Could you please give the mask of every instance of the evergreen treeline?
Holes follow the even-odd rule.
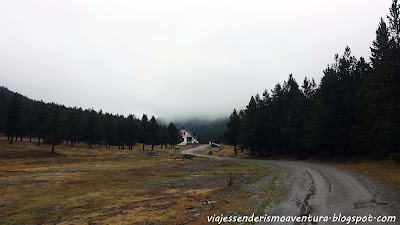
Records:
[[[7,136],[11,145],[15,141],[22,141],[24,137],[29,137],[30,142],[34,136],[38,139],[37,145],[43,143],[52,145],[52,152],[54,152],[54,146],[65,141],[73,147],[76,143],[84,142],[91,148],[93,144],[102,145],[109,149],[112,146],[119,146],[120,149],[125,149],[125,145],[131,151],[134,144],[138,142],[143,143],[143,150],[145,145],[152,145],[152,151],[155,144],[163,146],[174,145],[180,141],[178,130],[172,122],[167,126],[158,124],[154,116],[150,119],[144,114],[141,120],[132,115],[125,117],[121,115],[114,115],[109,113],[97,112],[94,109],[70,108],[53,103],[45,103],[42,101],[35,101],[16,93],[10,91],[4,87],[0,87],[0,132]]]
[[[288,154],[298,157],[306,157],[312,154],[324,154],[333,155],[337,154],[356,155],[361,153],[372,154],[378,157],[384,157],[392,153],[400,153],[400,7],[396,0],[393,1],[388,18],[389,25],[381,18],[371,49],[371,63],[366,62],[364,58],[357,59],[351,55],[350,47],[346,47],[343,56],[335,55],[335,62],[324,70],[324,75],[318,87],[314,80],[305,79],[300,86],[291,75],[283,84],[277,84],[271,92],[265,91],[262,96],[252,96],[246,109],[238,111],[234,110],[227,125],[228,129],[225,134],[227,141],[235,146],[239,144],[241,148],[250,150],[252,154],[266,155],[275,154]]]

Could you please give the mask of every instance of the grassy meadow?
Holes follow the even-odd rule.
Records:
[[[52,146],[43,144],[37,147],[35,139],[31,144],[29,140],[17,141],[11,146],[5,137],[0,137],[0,224],[145,224],[204,224],[208,215],[226,213],[243,205],[251,194],[241,188],[241,184],[254,181],[267,172],[264,168],[233,162],[213,160],[195,157],[192,161],[173,149],[164,149],[156,148],[157,155],[153,156],[142,151],[142,145],[138,144],[131,150],[122,150],[115,146],[110,149],[93,145],[92,150],[83,143],[71,147],[67,142],[56,146],[55,154],[50,153]],[[228,186],[228,179],[231,172],[236,175],[234,184]],[[189,147],[181,147],[180,151]],[[149,145],[145,149],[151,149]]]

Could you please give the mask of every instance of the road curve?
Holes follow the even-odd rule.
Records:
[[[195,153],[195,151],[201,150],[207,148],[207,145],[202,145],[194,148],[182,151],[183,154],[189,154],[216,159],[244,161],[267,167],[271,172],[270,176],[276,176],[275,182],[277,187],[283,189],[286,194],[276,202],[270,205],[265,209],[265,213],[269,215],[290,216],[301,216],[305,215],[322,216],[330,216],[342,214],[344,216],[379,216],[396,216],[396,222],[386,224],[400,224],[400,193],[397,191],[381,182],[357,173],[330,165],[298,161],[260,160],[239,159],[233,158],[212,156]],[[330,222],[310,223],[297,223],[289,222],[276,224],[346,224],[346,222],[342,223],[333,223],[330,219]],[[374,220],[373,222],[359,223],[360,224],[382,224]]]

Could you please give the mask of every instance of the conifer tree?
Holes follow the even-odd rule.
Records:
[[[129,146],[129,150],[133,150],[133,145],[137,142],[138,134],[138,123],[134,115],[130,114],[127,118],[126,120],[127,126],[127,145]]]
[[[234,145],[234,151],[236,156],[237,154],[237,145],[239,142],[240,129],[240,125],[241,121],[239,116],[235,108],[230,117],[229,123],[228,121],[227,125],[227,129],[228,128],[225,134],[225,137],[228,142],[229,143]]]
[[[8,101],[6,93],[4,87],[0,87],[0,133],[6,134],[7,123],[7,119],[8,113],[7,114],[8,108]]]
[[[373,63],[374,67],[377,67],[376,63],[382,60],[386,60],[387,59],[390,48],[389,34],[389,30],[384,20],[381,18],[378,29],[376,31],[376,40],[373,41],[372,47],[370,47],[371,51],[371,56],[370,58]]]
[[[152,150],[154,149],[154,145],[156,145],[160,143],[160,130],[159,125],[158,125],[154,116],[153,115],[149,122],[150,139],[151,149]]]
[[[97,112],[93,109],[89,109],[91,110],[85,110],[86,118],[86,124],[85,135],[87,143],[89,146],[89,148],[92,148],[92,144],[96,142],[98,134],[97,125],[98,120],[97,116]]]
[[[48,112],[46,122],[46,128],[48,136],[47,137],[47,142],[51,144],[52,148],[51,152],[54,153],[55,145],[59,144],[62,140],[60,139],[62,138],[61,134],[62,130],[61,123],[61,117],[60,108],[59,106],[55,104],[51,104],[48,108]]]
[[[150,126],[147,115],[145,114],[143,114],[141,122],[142,131],[140,137],[139,141],[142,143],[142,148],[143,152],[145,149],[145,145],[149,144],[150,140],[149,141],[151,133],[150,132]]]
[[[171,122],[168,126],[168,138],[169,136],[168,142],[171,147],[178,143],[180,140],[179,132],[175,125]]]
[[[14,135],[17,136],[17,129],[19,121],[21,116],[20,112],[21,106],[21,98],[19,94],[15,93],[12,96],[8,106],[7,129],[8,133],[11,137],[10,145],[11,144],[13,144],[13,139]]]

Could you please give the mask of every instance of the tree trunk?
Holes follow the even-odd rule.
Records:
[[[153,151],[154,149],[154,145],[152,144],[151,150]]]
[[[89,148],[92,148],[92,143],[93,142],[89,141]]]
[[[163,148],[163,144],[161,144],[161,150]]]
[[[23,141],[23,135],[21,133],[20,140],[21,141]]]
[[[234,149],[235,155],[237,155],[237,151],[236,144],[234,144]]]
[[[54,150],[55,145],[53,141],[52,143],[52,153],[55,153]]]
[[[10,144],[13,144],[13,134],[11,134],[11,140]]]
[[[18,137],[17,132],[15,136],[15,141],[18,141]]]
[[[40,137],[38,137],[38,141],[37,146],[40,146]]]
[[[32,142],[32,135],[30,133],[29,139],[30,137],[29,142]]]
[[[143,152],[145,150],[144,143],[143,143],[142,147],[143,145],[143,150],[142,148]]]
[[[71,147],[73,147],[73,141],[71,139],[71,143],[70,141],[71,144]],[[68,142],[67,141],[67,143],[68,143]]]

